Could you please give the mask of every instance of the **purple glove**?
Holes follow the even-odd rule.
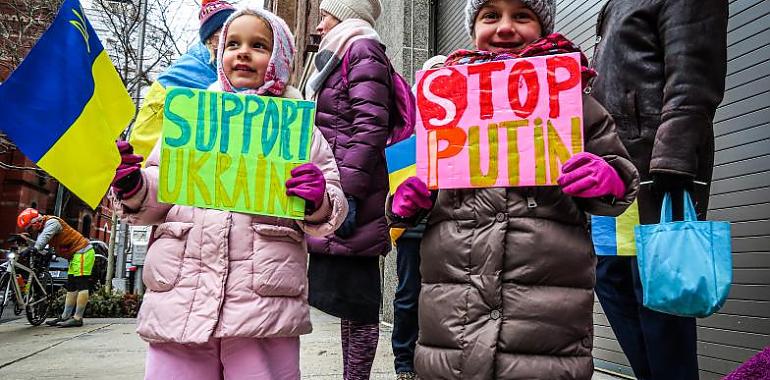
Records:
[[[285,184],[287,189],[285,194],[290,195],[297,196],[307,201],[306,210],[306,214],[311,214],[316,211],[321,207],[326,191],[326,181],[320,169],[314,163],[307,163],[294,168],[291,173],[292,178],[288,179]]]
[[[111,185],[119,199],[124,199],[129,198],[137,193],[141,189],[142,181],[142,177],[140,172],[141,168],[142,156],[133,154],[133,148],[129,142],[125,141],[117,141],[116,144],[121,156],[121,161],[116,170],[116,173]]]
[[[431,195],[425,183],[416,177],[410,177],[398,186],[394,194],[392,202],[392,212],[397,215],[406,218],[412,217],[422,209],[428,209],[432,207]]]
[[[562,167],[562,174],[557,180],[558,184],[562,187],[562,191],[566,194],[574,197],[585,198],[594,198],[608,195],[612,195],[616,198],[623,198],[626,191],[625,185],[615,169],[601,157],[587,152],[583,152],[575,155],[568,160]]]

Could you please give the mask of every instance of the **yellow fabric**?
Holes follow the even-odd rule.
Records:
[[[616,232],[617,254],[619,256],[637,256],[634,227],[640,223],[638,207],[638,203],[634,201],[625,212],[616,218]]]
[[[390,173],[389,174],[389,180],[390,194],[394,194],[397,187],[407,179],[412,176],[416,176],[416,165],[412,165]]]
[[[394,246],[396,245],[396,241],[401,237],[406,230],[405,228],[390,228],[389,231],[392,245]]]
[[[129,141],[133,147],[135,154],[139,154],[146,160],[161,135],[164,116],[164,107],[166,92],[165,87],[155,80],[150,88],[145,98],[139,111],[133,128],[129,137]]]
[[[68,275],[79,276],[89,276],[91,275],[95,260],[95,252],[93,247],[85,252],[79,253],[74,254],[72,259],[70,260],[68,270]]]
[[[61,137],[36,164],[53,176],[92,208],[96,208],[104,196],[115,174],[115,169],[121,160],[114,142],[120,133],[126,128],[134,113],[133,102],[116,72],[107,54],[104,50],[97,57],[92,66],[92,73],[94,80],[94,92],[80,115]]]

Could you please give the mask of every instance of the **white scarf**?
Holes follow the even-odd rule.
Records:
[[[306,86],[305,91],[307,99],[314,100],[328,77],[341,63],[352,43],[360,39],[373,39],[381,43],[380,36],[369,23],[363,20],[354,18],[345,20],[336,25],[321,41],[318,52],[315,57],[314,62],[314,70]]]

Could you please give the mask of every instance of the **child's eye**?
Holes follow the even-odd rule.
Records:
[[[496,20],[499,18],[499,14],[497,12],[491,11],[487,11],[489,12],[482,13],[481,19],[484,20]]]
[[[253,46],[253,48],[258,49],[264,49],[267,47],[264,44],[260,43],[254,43]]]
[[[238,47],[238,42],[234,41],[227,41],[226,46],[226,48],[229,48]]]
[[[532,17],[529,13],[525,12],[520,12],[515,14],[514,15],[514,19],[519,20],[531,20],[532,18]]]

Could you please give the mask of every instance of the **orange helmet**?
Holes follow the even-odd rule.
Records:
[[[33,208],[27,208],[20,213],[17,218],[17,226],[21,229],[25,230],[32,224],[37,221],[40,216],[39,212]]]

